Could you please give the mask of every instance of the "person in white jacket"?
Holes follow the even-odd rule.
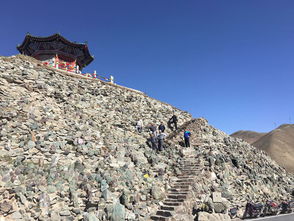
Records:
[[[139,133],[141,133],[143,129],[143,123],[142,119],[140,119],[137,121],[136,128]]]

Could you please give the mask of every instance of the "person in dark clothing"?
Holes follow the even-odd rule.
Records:
[[[149,139],[151,143],[151,147],[153,150],[157,150],[158,148],[158,143],[157,138],[154,134],[150,134],[150,139]]]
[[[168,128],[173,131],[172,120],[171,118],[170,118],[167,123]]]
[[[163,132],[162,133],[165,131],[165,127],[162,121],[158,128],[159,132]]]
[[[153,124],[152,123],[149,127],[150,132],[155,133],[156,131],[157,130],[155,125]]]
[[[186,147],[190,147],[190,138],[191,134],[190,131],[186,130],[184,132],[184,137],[185,145]]]
[[[178,129],[177,124],[178,120],[176,115],[175,114],[171,117],[171,121],[174,125],[176,131]]]
[[[151,124],[149,127],[149,133],[154,136],[156,137],[158,133],[157,132],[157,128],[155,124]]]

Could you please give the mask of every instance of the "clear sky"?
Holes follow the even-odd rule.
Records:
[[[283,123],[294,123],[294,4],[294,0],[103,0],[64,1],[60,0],[41,1],[37,0],[11,0],[1,2],[0,24],[1,32],[0,55],[10,56],[19,53],[16,49],[17,44],[21,44],[27,31],[36,36],[47,36],[58,32],[71,41],[83,42],[88,41],[90,52],[96,58],[84,71],[112,74],[118,84],[140,90],[155,98],[192,113],[193,117],[205,117],[214,126],[230,134],[240,129],[266,132]]]

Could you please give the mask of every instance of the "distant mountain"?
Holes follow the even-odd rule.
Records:
[[[267,152],[275,161],[279,164],[284,167],[290,172],[294,172],[294,124],[283,124],[283,125],[265,135],[255,142],[252,145]]]
[[[253,131],[243,130],[241,130],[236,132],[230,135],[233,137],[235,137],[240,138],[247,142],[251,144],[258,140],[259,139],[267,133],[261,133]]]
[[[283,124],[274,130],[268,133],[259,133],[251,131],[238,131],[232,134],[231,136],[240,138],[246,141],[259,149],[263,150],[269,154],[278,164],[282,166],[288,171],[294,173],[294,124]]]

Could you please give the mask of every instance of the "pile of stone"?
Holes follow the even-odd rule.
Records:
[[[182,158],[182,129],[189,128],[192,133],[192,143],[204,168],[194,188],[196,195],[193,201],[214,202],[209,197],[215,192],[220,192],[227,206],[244,204],[248,199],[289,198],[289,190],[293,185],[293,177],[288,174],[264,153],[237,139],[232,138],[208,125],[207,121],[203,119],[193,120],[191,115],[172,106],[151,98],[141,92],[98,80],[68,73],[43,66],[40,62],[25,56],[20,55],[11,57],[0,57],[0,217],[15,220],[145,220],[155,213],[166,194],[172,179],[177,176]],[[167,131],[169,135],[167,147],[164,151],[157,153],[146,145],[147,131],[139,134],[135,128],[136,122],[141,118],[146,126],[151,123],[167,122],[173,114],[178,116],[180,128],[178,132]],[[215,213],[222,209],[214,206]]]
[[[97,80],[70,74],[45,67],[36,61],[24,56],[17,56],[8,58],[0,57],[0,95],[1,101],[0,126],[0,150],[1,154],[0,179],[0,214],[6,217],[28,220],[36,219],[43,220],[78,220],[82,218],[93,220],[120,220],[124,219],[137,220],[148,216],[163,195],[166,186],[173,171],[173,164],[169,158],[176,160],[180,158],[179,151],[175,149],[170,149],[161,154],[157,154],[145,144],[148,133],[144,132],[140,134],[136,132],[135,126],[138,119],[142,119],[145,125],[162,121],[167,122],[174,112],[179,118],[180,124],[190,119],[192,115],[166,104],[151,98],[140,92],[135,92],[130,89]]]
[[[292,199],[291,193],[294,187],[294,178],[293,174],[288,173],[268,156],[265,152],[259,150],[240,139],[231,137],[221,131],[214,128],[208,124],[207,120],[201,118],[187,122],[180,128],[178,132],[170,135],[170,142],[178,146],[183,144],[182,137],[184,131],[188,130],[192,132],[191,142],[198,154],[198,158],[202,161],[204,168],[194,189],[196,198],[196,202],[195,209],[205,202],[213,213],[227,213],[230,208],[239,207],[238,217],[242,217],[247,201],[264,203],[268,200],[272,200],[276,202],[288,201]]]

